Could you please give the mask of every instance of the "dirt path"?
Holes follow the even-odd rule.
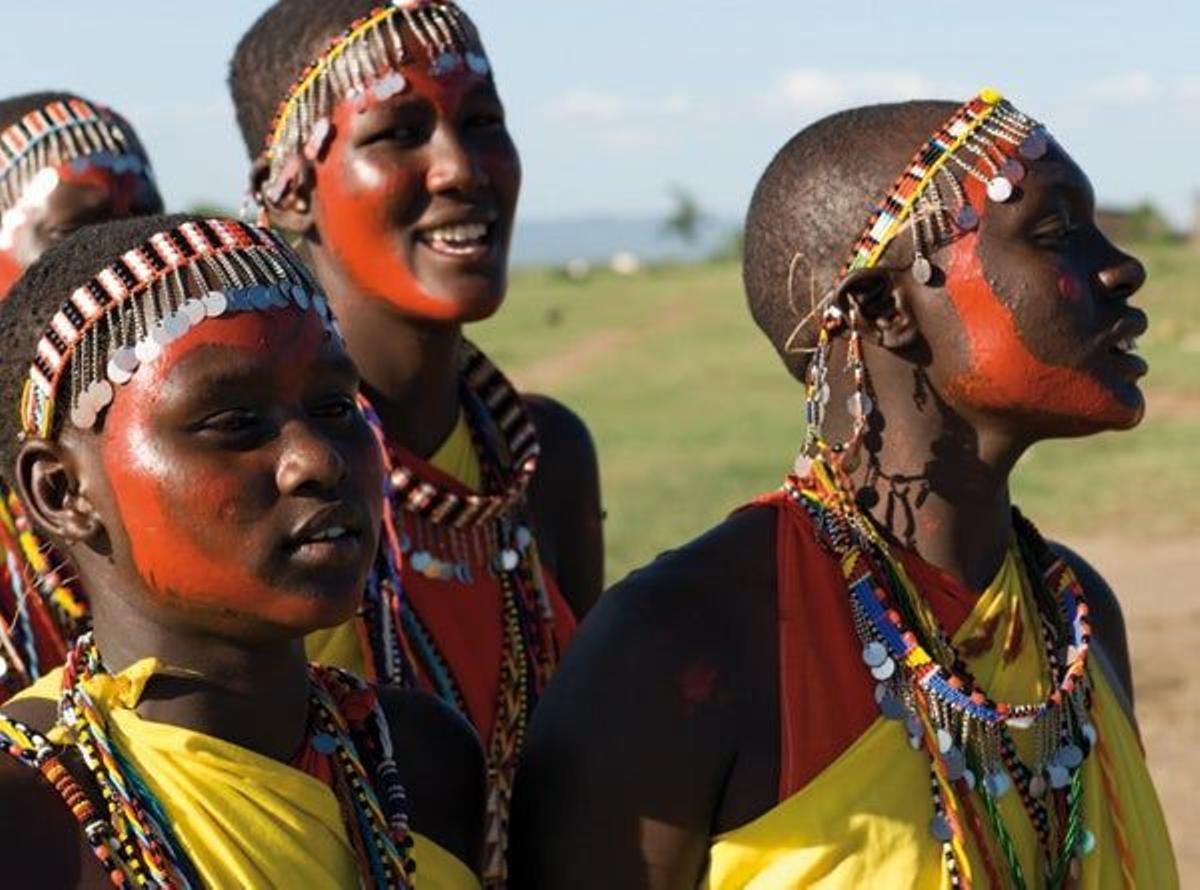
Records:
[[[1133,661],[1138,717],[1150,767],[1167,815],[1184,888],[1200,888],[1200,826],[1200,758],[1195,747],[1200,743],[1200,545],[1191,540],[1137,541],[1114,537],[1070,539],[1070,543],[1102,572],[1122,601]]]

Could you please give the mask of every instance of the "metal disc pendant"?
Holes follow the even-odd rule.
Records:
[[[912,273],[915,280],[922,284],[929,284],[933,276],[933,267],[931,262],[924,256],[918,256],[914,261],[912,267]]]
[[[162,351],[161,346],[150,337],[146,337],[138,342],[135,347],[135,355],[141,365],[154,361],[161,355]]]
[[[1090,747],[1094,747],[1098,739],[1098,734],[1093,724],[1089,723],[1084,723],[1081,728],[1081,733]]]
[[[487,76],[490,72],[490,64],[487,58],[481,54],[473,51],[466,54],[466,61],[469,68],[476,74],[480,76]]]
[[[306,289],[300,285],[293,285],[291,292],[292,299],[299,308],[306,311],[310,308],[311,303],[309,295]]]
[[[1070,772],[1065,768],[1056,764],[1047,767],[1046,771],[1050,787],[1057,790],[1064,788],[1071,783],[1071,779]]]
[[[964,205],[958,211],[955,217],[955,221],[959,229],[966,231],[970,231],[976,229],[979,224],[979,216],[976,210],[970,205]]]
[[[163,321],[158,321],[150,330],[149,335],[152,340],[161,347],[167,346],[175,339],[167,328]]]
[[[894,660],[889,657],[879,665],[871,668],[871,674],[877,680],[883,681],[889,679],[894,675],[896,668],[896,664]]]
[[[966,772],[966,760],[965,756],[961,750],[952,746],[946,751],[944,759],[948,778],[953,782],[955,782],[963,778]]]
[[[1026,170],[1023,164],[1015,158],[1008,158],[1001,167],[1001,174],[1013,184],[1017,185],[1025,178]]]
[[[953,746],[954,741],[952,736],[945,728],[938,728],[936,731],[936,737],[939,753],[946,754],[950,751]]]
[[[109,380],[118,385],[123,385],[130,380],[140,364],[133,348],[120,348],[112,354],[107,364],[106,371]]]
[[[424,573],[424,570],[432,563],[432,556],[428,551],[422,550],[414,553],[410,561],[411,568],[420,573]]]
[[[1070,770],[1074,770],[1080,767],[1083,761],[1083,752],[1079,747],[1073,744],[1068,744],[1059,750],[1057,758],[1058,764]]]
[[[930,824],[930,831],[932,836],[941,843],[947,843],[953,839],[953,831],[948,821],[945,816],[939,813],[935,815]]]
[[[962,778],[970,790],[974,790],[976,786],[977,782],[976,776],[972,770],[965,769]]]
[[[207,313],[204,303],[201,299],[189,299],[181,306],[181,311],[188,321],[193,326],[197,325],[205,318]]]
[[[337,749],[338,745],[337,739],[332,735],[325,733],[318,733],[313,735],[310,743],[312,748],[320,754],[328,755],[333,753]]]
[[[896,696],[889,693],[879,704],[881,712],[886,719],[893,720],[901,720],[905,718],[907,714],[907,709],[901,700]]]
[[[497,567],[501,570],[507,572],[512,572],[517,568],[520,562],[520,556],[518,552],[511,548],[503,548],[497,556]]]
[[[1011,782],[1006,773],[998,771],[985,775],[983,782],[983,786],[990,796],[994,798],[1001,798],[1010,790]]]
[[[1096,839],[1094,833],[1089,830],[1085,829],[1080,833],[1077,845],[1078,851],[1083,855],[1087,855],[1093,852],[1096,846]]]
[[[1029,785],[1029,792],[1032,797],[1036,799],[1040,799],[1045,795],[1047,788],[1047,784],[1046,780],[1042,775],[1038,774],[1033,776],[1030,780]]]
[[[522,525],[517,528],[515,534],[515,538],[517,546],[522,552],[528,549],[532,543],[533,539],[532,533],[528,527]]]
[[[229,304],[228,298],[224,292],[218,291],[209,291],[203,299],[206,315],[210,318],[218,317],[222,315],[227,311]]]
[[[862,659],[867,666],[873,668],[880,666],[888,657],[888,652],[885,646],[881,643],[877,641],[872,641],[865,646],[862,653]]]
[[[1020,155],[1027,160],[1036,160],[1044,156],[1048,148],[1048,140],[1044,131],[1039,129],[1034,131],[1023,141],[1018,150]]]
[[[1009,180],[1002,176],[996,176],[990,180],[987,186],[987,194],[989,199],[996,203],[1005,203],[1012,197],[1014,190],[1013,184]]]

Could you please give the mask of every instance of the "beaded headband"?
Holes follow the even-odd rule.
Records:
[[[444,77],[465,67],[482,76],[490,75],[491,67],[474,24],[455,4],[446,0],[394,0],[352,23],[346,31],[331,41],[325,51],[301,73],[282,101],[272,123],[262,156],[271,163],[269,182],[278,182],[287,162],[301,152],[312,161],[320,156],[331,135],[330,115],[338,102],[348,98],[361,101],[363,110],[372,102],[384,101],[407,90],[408,82],[398,68],[409,64],[401,33],[406,28],[426,53],[433,77]]]
[[[231,313],[295,307],[316,312],[326,327],[336,334],[338,330],[319,286],[280,238],[269,230],[233,221],[213,219],[186,223],[155,235],[117,259],[76,290],[48,324],[37,345],[19,406],[24,435],[48,438],[52,432],[60,387],[69,375],[70,422],[82,429],[91,429],[115,396],[115,387],[127,383],[141,365],[156,360],[166,346],[206,320]]]
[[[14,223],[9,214],[18,213],[27,199],[43,200],[58,183],[55,166],[71,162],[106,167],[118,173],[138,173],[152,176],[150,164],[132,129],[114,112],[78,98],[63,98],[28,113],[0,133],[0,213],[4,216],[3,229],[11,229]]]
[[[908,225],[911,229],[914,249],[912,274],[922,285],[931,282],[935,270],[928,256],[933,250],[978,227],[981,215],[971,204],[960,177],[968,176],[983,184],[989,201],[1002,204],[1012,199],[1026,174],[1025,161],[1035,161],[1046,154],[1051,139],[1043,126],[1014,107],[995,89],[986,88],[964,104],[924,142],[873,214],[842,268],[841,279],[857,270],[874,268],[898,234]],[[845,317],[833,303],[836,288],[830,290],[818,301],[814,292],[812,310],[800,320],[787,342],[785,351],[813,352],[813,348],[793,346],[810,319],[822,315],[822,328],[839,329]],[[794,306],[793,281],[796,266],[802,255],[794,256],[788,276],[789,303]]]

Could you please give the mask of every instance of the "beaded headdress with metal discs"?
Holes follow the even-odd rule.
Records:
[[[72,164],[106,167],[116,173],[133,173],[152,177],[151,165],[132,128],[119,116],[110,110],[78,98],[61,98],[30,112],[0,133],[0,248],[5,248],[14,228],[22,222],[29,203],[42,203],[59,182],[56,166]]]
[[[71,423],[82,429],[92,429],[115,395],[115,388],[128,382],[141,365],[156,360],[166,346],[208,319],[238,312],[294,307],[317,313],[327,328],[336,335],[338,331],[320,287],[279,236],[266,229],[229,220],[214,219],[188,222],[157,234],[121,256],[72,293],[60,310],[53,316],[39,340],[22,397],[20,413],[24,436],[50,437],[64,386],[69,386],[66,405]]]
[[[280,194],[299,167],[301,154],[313,161],[321,156],[332,134],[331,116],[336,105],[347,99],[358,101],[361,109],[403,93],[409,85],[401,69],[417,61],[406,52],[403,36],[406,30],[423,50],[433,77],[444,77],[465,68],[481,76],[491,75],[491,66],[474,23],[453,3],[446,0],[394,0],[353,23],[329,44],[323,53],[305,69],[287,93],[275,115],[261,156],[270,163],[267,192]]]
[[[983,184],[988,200],[1000,204],[1012,200],[1026,174],[1025,163],[1045,156],[1051,139],[1042,125],[1018,110],[997,91],[987,87],[956,110],[921,146],[870,218],[844,264],[838,284],[855,271],[874,268],[906,225],[912,233],[914,256],[911,272],[916,281],[926,285],[933,280],[935,269],[930,256],[937,249],[978,228],[981,213],[969,201],[964,176]],[[815,354],[808,370],[807,409],[808,437],[804,451],[811,458],[823,453],[839,459],[855,454],[873,407],[867,388],[858,337],[852,333],[849,365],[857,385],[848,405],[855,426],[849,442],[831,447],[820,436],[829,397],[827,353],[831,338],[846,328],[849,319],[835,302],[836,286],[818,300],[814,293],[811,311],[799,322],[784,349]],[[804,329],[816,317],[820,323],[816,347],[809,349],[793,345]],[[789,297],[796,262],[789,271]]]

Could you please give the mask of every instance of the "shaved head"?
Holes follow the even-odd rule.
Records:
[[[872,213],[882,201],[917,149],[960,106],[955,102],[917,101],[855,108],[829,116],[802,130],[778,152],[757,185],[746,220],[743,276],[751,314],[797,379],[803,379],[809,356],[794,349],[815,345],[818,326],[809,322],[793,341],[791,354],[784,347],[810,308],[810,294],[822,295],[835,284],[848,255]],[[789,272],[795,259],[793,298],[789,303]]]

